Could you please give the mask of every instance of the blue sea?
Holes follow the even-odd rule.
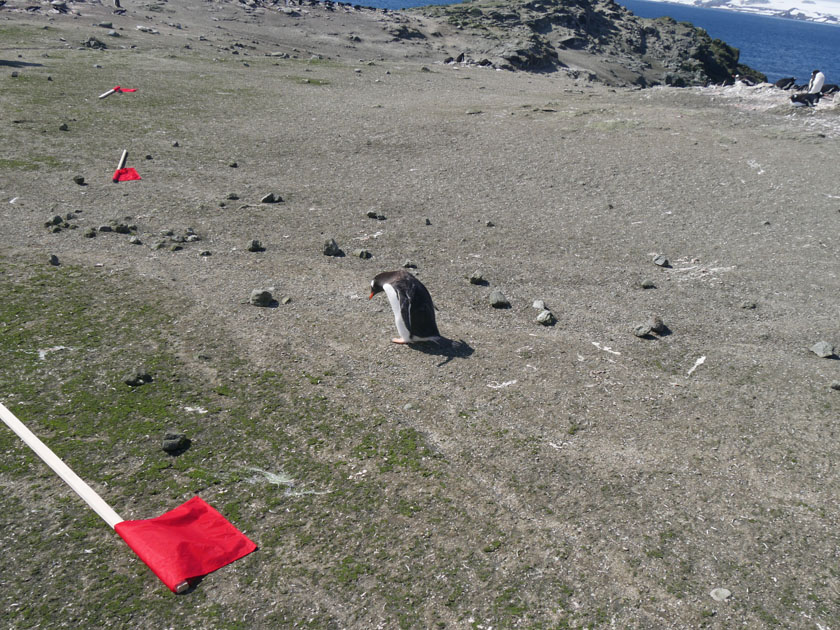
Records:
[[[784,77],[795,77],[798,83],[807,83],[813,69],[823,70],[828,83],[840,83],[840,26],[741,13],[719,9],[712,9],[644,0],[625,0],[618,2],[640,17],[656,17],[669,16],[678,21],[689,22],[706,30],[710,37],[720,39],[740,50],[740,62],[760,71],[772,82]],[[391,10],[435,4],[454,4],[450,1],[418,0],[355,0],[358,4]]]

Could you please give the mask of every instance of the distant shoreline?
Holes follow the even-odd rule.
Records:
[[[750,7],[734,6],[724,3],[717,5],[698,4],[692,1],[666,0],[645,0],[651,3],[685,6],[700,9],[709,9],[769,17],[800,22],[806,22],[831,26],[840,26],[840,5],[838,5],[838,15],[826,14],[810,15],[797,8],[788,9],[765,7]]]

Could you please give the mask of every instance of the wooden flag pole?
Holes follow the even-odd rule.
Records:
[[[80,478],[48,447],[36,436],[13,414],[0,402],[0,418],[63,480],[112,528],[123,519],[85,482]]]
[[[127,158],[128,153],[127,150],[124,150],[120,159],[119,163],[117,167],[117,170],[124,168]]]

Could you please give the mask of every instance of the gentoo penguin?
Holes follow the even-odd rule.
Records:
[[[370,299],[380,292],[385,292],[394,314],[396,326],[400,337],[391,339],[394,343],[405,344],[423,341],[438,341],[440,336],[435,319],[435,311],[432,299],[427,289],[416,277],[404,270],[384,272],[375,276],[371,283]]]
[[[814,70],[811,76],[808,87],[808,93],[813,94],[820,93],[822,89],[825,82],[825,75],[819,70]]]

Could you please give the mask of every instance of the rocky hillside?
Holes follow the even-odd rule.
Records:
[[[724,82],[737,73],[764,81],[763,75],[738,63],[739,51],[719,40],[710,38],[704,30],[666,18],[653,20],[640,18],[611,0],[486,0],[445,6],[423,7],[416,12],[436,19],[472,38],[470,50],[463,51],[463,58],[506,69],[539,72],[567,71],[575,75],[587,73],[610,84],[634,84],[644,86],[663,84],[682,86]]]

